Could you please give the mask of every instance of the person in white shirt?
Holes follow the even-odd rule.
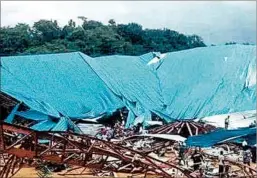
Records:
[[[244,140],[242,143],[243,150],[245,151],[247,148],[248,143],[247,143],[245,139]]]
[[[139,128],[139,134],[142,134],[143,132],[143,128],[142,124]]]

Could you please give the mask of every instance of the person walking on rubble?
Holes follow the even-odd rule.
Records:
[[[252,162],[255,163],[256,163],[256,145],[255,145],[251,147],[252,158]]]
[[[225,129],[228,129],[230,116],[228,116],[225,120]]]
[[[219,160],[219,177],[222,178],[224,175],[224,171],[225,165],[224,167],[225,163],[225,158],[223,154],[223,151],[220,151],[220,154],[218,158]]]
[[[250,165],[252,157],[252,153],[251,153],[250,149],[245,150],[247,151],[243,151],[243,163],[249,166],[251,166],[251,163]],[[252,171],[249,167],[249,172],[253,172]],[[244,167],[244,168],[246,172],[246,167]]]
[[[203,160],[203,157],[197,150],[196,148],[192,156],[191,157],[192,161],[193,160],[194,165],[193,168],[194,166],[194,171],[199,170],[201,164]]]
[[[245,151],[243,151],[243,163],[248,165],[249,167],[250,165],[250,164],[252,157],[251,151],[248,149]]]

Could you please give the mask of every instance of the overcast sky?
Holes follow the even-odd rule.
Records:
[[[103,2],[99,1],[77,1],[73,2],[69,1],[64,1],[60,2],[56,1],[26,1],[21,2],[9,1],[1,1],[1,26],[14,25],[18,23],[18,22],[31,24],[40,19],[50,19],[57,20],[61,26],[65,25],[69,19],[75,20],[78,24],[81,23],[77,18],[77,16],[84,16],[89,18],[87,19],[97,20],[106,23],[112,18],[118,23],[124,23],[135,22],[140,24],[145,28],[167,28],[187,34],[196,34],[201,36],[207,44],[220,44],[231,41],[256,43],[256,1],[237,1],[231,2],[227,1],[219,2],[210,1],[208,2],[194,1],[196,2],[188,1],[189,2],[183,1],[179,2],[173,1],[143,1],[139,2],[133,1],[107,1]]]

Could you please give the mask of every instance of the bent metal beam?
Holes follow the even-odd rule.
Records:
[[[79,166],[98,171],[133,173],[152,174],[162,177],[175,177],[166,170],[172,169],[176,169],[183,175],[187,177],[194,177],[189,170],[179,167],[171,163],[167,163],[134,150],[89,136],[65,132],[44,132],[36,131],[23,127],[1,122],[0,125],[0,149],[2,156],[0,160],[6,164],[1,168],[0,173],[3,177],[10,177],[15,173],[17,169],[14,165],[22,165],[21,162],[23,159],[30,160],[34,162],[41,161],[47,161],[75,166]],[[5,155],[9,156],[5,159],[2,157]],[[18,162],[15,160],[19,160],[19,164],[11,162]],[[46,142],[42,142],[43,139]]]

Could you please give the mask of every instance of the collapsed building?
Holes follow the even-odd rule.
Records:
[[[155,114],[165,121],[170,122],[176,120],[195,119],[215,115],[251,110],[255,110],[256,96],[255,92],[256,84],[255,76],[256,70],[255,61],[256,57],[255,46],[239,45],[228,45],[224,46],[207,47],[168,53],[164,54],[150,53],[140,56],[121,56],[117,55],[93,58],[78,52],[72,53],[3,57],[1,59],[1,92],[12,97],[28,106],[30,110],[18,114],[33,118],[33,113],[55,118],[67,117],[72,120],[101,117],[112,113],[121,108],[126,107],[129,111],[126,125],[128,127],[139,118],[146,124],[151,119],[151,115]]]
[[[157,52],[153,52],[139,56],[129,56],[117,55],[92,58],[80,52],[54,54],[1,57],[1,109],[1,120],[8,124],[18,124],[25,121],[25,126],[31,130],[47,132],[59,132],[68,131],[78,135],[83,133],[76,123],[82,120],[95,120],[108,119],[116,113],[126,109],[126,129],[141,122],[145,128],[155,120],[160,120],[165,124],[169,123],[173,124],[177,122],[182,126],[194,126],[193,120],[218,115],[255,110],[256,102],[256,53],[255,46],[247,45],[229,45],[225,46],[216,46],[200,48],[162,54]],[[244,132],[233,132],[229,134],[224,134],[223,141],[229,138],[257,134],[252,128],[244,128]],[[188,144],[202,145],[200,141],[189,139]],[[209,146],[222,140],[218,140]],[[215,130],[212,127],[209,131]],[[203,127],[199,126],[199,130]]]

